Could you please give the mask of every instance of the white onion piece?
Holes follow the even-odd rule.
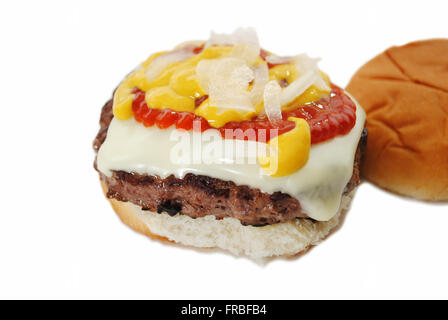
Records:
[[[269,72],[268,67],[264,64],[263,64],[254,68],[254,81],[253,86],[251,92],[251,99],[253,106],[257,106],[263,99],[265,85],[268,83],[269,79]]]
[[[203,60],[198,63],[196,70],[201,88],[204,92],[208,93],[210,105],[215,106],[222,110],[227,109],[233,109],[243,111],[254,111],[251,99],[251,95],[248,89],[248,85],[254,78],[254,72],[249,68],[244,60],[229,57],[226,58]]]
[[[318,70],[318,62],[321,60],[318,58],[312,58],[307,55],[307,54],[303,53],[298,55],[293,58],[294,62],[295,65],[299,73],[304,73],[310,70]]]
[[[206,43],[206,47],[214,45],[226,45],[247,44],[251,44],[259,48],[259,44],[258,37],[254,28],[237,28],[233,33],[229,34],[219,34],[212,32],[210,38]]]
[[[145,73],[146,78],[150,82],[154,80],[168,67],[172,64],[178,62],[185,60],[194,55],[194,54],[191,50],[187,50],[181,49],[182,50],[177,50],[169,52],[158,57],[153,61],[149,65]]]
[[[269,55],[268,57],[267,55],[265,59],[268,63],[273,64],[284,64],[292,62],[295,58],[296,57],[288,56],[283,56]]]
[[[313,70],[309,70],[302,75],[290,84],[285,88],[283,90],[280,97],[281,101],[281,105],[283,106],[288,104],[294,100],[303,93],[316,81],[317,75]]]
[[[332,89],[328,85],[324,80],[321,75],[318,67],[319,58],[311,58],[306,54],[299,54],[294,59],[294,63],[296,67],[299,74],[304,74],[309,71],[313,71],[316,75],[316,78],[314,84],[318,89],[326,91],[330,91]]]
[[[247,90],[248,83],[252,81],[254,77],[253,71],[249,68],[244,60],[229,57],[227,58],[215,59],[214,72],[213,76],[216,82],[225,82],[228,86],[239,87],[245,86]]]
[[[209,91],[210,80],[213,75],[212,74],[214,71],[214,67],[216,63],[216,59],[205,59],[199,61],[196,67],[196,73],[198,77],[198,81],[201,88],[205,93],[208,93]]]
[[[236,58],[245,60],[248,65],[253,65],[257,60],[259,58],[260,48],[259,46],[252,44],[245,44],[241,43],[235,45],[230,56]]]
[[[209,96],[210,104],[223,109],[234,109],[244,111],[252,111],[253,109],[248,88],[249,83],[254,79],[254,73],[246,64],[244,60],[232,58],[224,58],[216,65],[214,77],[216,78],[211,81]]]
[[[314,84],[318,89],[325,91],[331,91],[331,87],[325,81],[322,77],[322,76],[319,72],[319,75],[315,78],[317,78]]]
[[[278,82],[274,80],[275,81],[270,81],[265,85],[264,92],[264,108],[267,116],[269,120],[272,124],[276,124],[282,119],[281,108],[281,96],[282,90]]]

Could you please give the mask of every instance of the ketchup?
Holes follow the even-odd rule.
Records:
[[[141,122],[144,126],[149,127],[155,125],[161,129],[165,129],[174,125],[177,129],[194,130],[194,121],[200,121],[199,130],[202,132],[209,129],[214,129],[219,131],[224,139],[226,136],[226,128],[234,131],[238,130],[239,134],[235,134],[231,137],[238,139],[260,141],[261,136],[264,143],[278,135],[285,133],[293,129],[295,126],[294,122],[286,120],[290,117],[302,118],[309,124],[311,133],[311,144],[314,144],[326,141],[340,135],[344,135],[350,132],[356,122],[356,105],[344,92],[341,88],[332,84],[332,90],[329,96],[308,104],[299,106],[290,111],[282,112],[282,119],[274,125],[264,116],[257,116],[252,119],[239,122],[229,122],[219,128],[211,127],[206,119],[191,112],[179,112],[168,109],[156,109],[148,108],[145,99],[145,92],[137,88],[133,89],[134,97],[132,107],[136,121]],[[244,134],[248,129],[256,131],[254,135]],[[197,98],[202,103],[206,98]]]

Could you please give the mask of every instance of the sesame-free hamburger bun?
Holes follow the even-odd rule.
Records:
[[[400,194],[423,200],[444,201],[448,200],[448,39],[434,39],[414,42],[398,47],[391,47],[368,62],[357,71],[347,86],[347,91],[357,99],[367,112],[367,127],[369,134],[365,159],[362,168],[362,172],[365,178],[381,187]]]

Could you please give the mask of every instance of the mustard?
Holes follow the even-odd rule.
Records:
[[[172,63],[153,79],[149,81],[145,73],[154,60],[166,52],[160,52],[152,55],[141,64],[141,68],[133,72],[125,78],[115,92],[113,110],[114,116],[121,121],[133,117],[132,104],[134,97],[132,90],[138,88],[145,92],[145,99],[149,108],[163,109],[167,108],[177,111],[186,111],[194,113],[206,119],[212,127],[219,128],[229,122],[238,122],[251,119],[263,111],[262,102],[251,111],[236,110],[230,109],[220,110],[215,106],[209,104],[209,98],[202,102],[200,106],[195,107],[195,99],[207,94],[201,89],[196,72],[196,66],[202,59],[213,59],[231,56],[233,46],[212,46],[206,48],[201,52],[179,62]],[[275,177],[288,175],[302,168],[307,162],[311,145],[310,128],[305,120],[296,118],[288,118],[296,123],[296,128],[273,139],[269,143],[276,154],[258,158],[259,163],[266,174]],[[293,63],[277,65],[269,70],[269,80],[285,81],[289,84],[299,77],[298,71]],[[316,86],[312,86],[287,106],[282,106],[283,110],[287,111],[294,105],[315,101],[329,92],[320,91]],[[266,64],[260,57],[253,65]],[[249,84],[248,91],[253,87]],[[329,82],[328,77],[324,80]]]
[[[296,125],[294,129],[272,139],[267,144],[272,148],[273,154],[264,156],[259,156],[258,159],[259,164],[266,174],[273,177],[280,177],[289,175],[299,170],[307,163],[309,156],[311,141],[311,137],[309,125],[304,119],[292,117],[289,117],[288,120],[295,122]]]
[[[160,109],[167,108],[177,111],[188,111],[204,117],[213,127],[219,127],[228,122],[235,121],[249,120],[260,112],[261,108],[255,108],[255,113],[251,112],[230,111],[218,112],[216,107],[208,104],[206,99],[199,108],[195,109],[194,104],[195,99],[205,95],[198,82],[198,78],[196,74],[196,64],[203,59],[212,59],[230,56],[233,48],[229,46],[213,46],[205,48],[202,52],[183,61],[174,63],[169,66],[151,82],[146,79],[145,72],[150,66],[152,61],[166,52],[160,52],[152,55],[143,63],[140,69],[130,74],[120,85],[114,94],[114,116],[121,120],[125,120],[133,117],[132,106],[133,95],[132,90],[136,87],[146,92],[146,100],[148,107]],[[269,71],[269,80],[285,80],[290,83],[297,79],[299,75],[293,63],[274,66]],[[296,99],[290,106],[317,100],[327,93],[312,86]],[[254,65],[258,65],[266,62],[259,58]],[[284,106],[284,110],[288,110],[288,106]]]

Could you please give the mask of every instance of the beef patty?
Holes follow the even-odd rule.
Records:
[[[226,181],[201,175],[187,174],[182,178],[178,178],[173,175],[164,178],[154,175],[132,173],[121,171],[114,171],[110,178],[100,172],[100,177],[108,188],[107,197],[116,199],[120,201],[129,201],[139,206],[144,210],[148,210],[167,213],[173,216],[179,213],[187,215],[193,218],[213,215],[218,219],[229,217],[238,218],[243,225],[253,225],[258,226],[289,221],[296,218],[309,218],[303,211],[299,201],[286,193],[278,192],[270,194],[245,185],[237,185],[231,181]],[[344,194],[350,193],[360,182],[360,164],[365,148],[367,137],[367,132],[365,128],[356,152],[352,177],[344,190]],[[94,149],[97,152],[105,139],[109,125],[113,117],[112,108],[113,101],[109,100],[102,109],[100,121],[100,129],[93,143]]]

